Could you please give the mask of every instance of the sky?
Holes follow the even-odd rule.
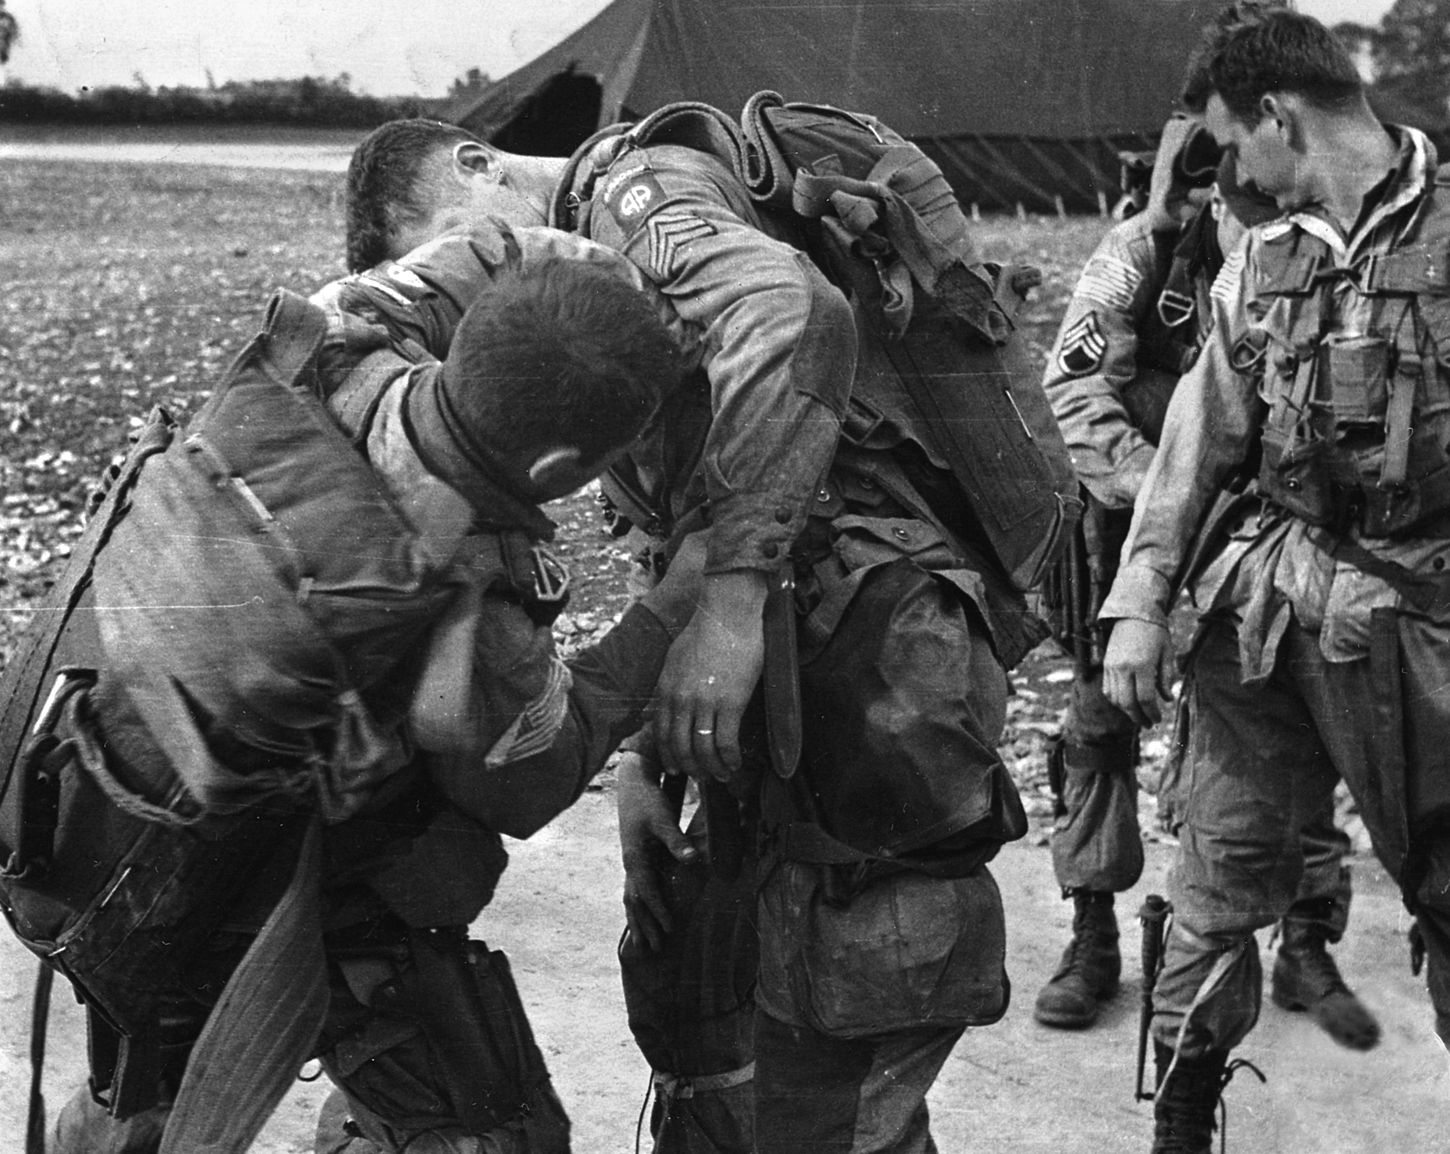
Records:
[[[534,57],[589,20],[607,0],[4,0],[22,30],[6,73],[11,80],[73,92],[85,86],[132,85],[138,77],[153,86],[221,84],[231,80],[351,76],[352,90],[373,95],[440,96],[473,66],[497,79]],[[1298,8],[1332,24],[1346,19],[1375,25],[1394,0],[1299,0]]]

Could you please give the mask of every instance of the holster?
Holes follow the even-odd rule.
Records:
[[[406,975],[379,993],[408,1010],[420,1021],[441,1059],[442,1074],[460,1121],[472,1132],[481,1135],[531,1111],[535,1094],[548,1080],[547,1068],[536,1044],[505,953],[468,939],[462,926],[409,932],[416,982],[409,982]]]

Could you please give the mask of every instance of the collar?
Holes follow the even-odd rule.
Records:
[[[1347,237],[1320,207],[1313,206],[1295,211],[1258,229],[1265,241],[1277,240],[1297,228],[1323,241],[1342,262],[1367,245],[1369,239],[1381,225],[1411,206],[1417,206],[1429,193],[1435,174],[1435,152],[1427,137],[1417,129],[1409,126],[1384,125],[1399,146],[1398,162],[1388,181],[1382,183],[1378,204],[1370,211],[1362,214],[1353,231]]]

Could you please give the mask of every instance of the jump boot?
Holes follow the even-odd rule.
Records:
[[[53,1154],[157,1154],[169,1114],[169,1107],[157,1106],[123,1121],[114,1119],[105,1108],[94,1101],[89,1089],[81,1088],[60,1111],[48,1150]]]
[[[1271,998],[1275,1005],[1290,1011],[1307,1011],[1316,1023],[1338,1044],[1354,1050],[1365,1051],[1373,1048],[1379,1040],[1380,1028],[1377,1019],[1347,986],[1327,948],[1328,940],[1325,928],[1315,923],[1286,918],[1282,923],[1282,934],[1271,980]]]
[[[1152,1154],[1212,1154],[1213,1134],[1217,1127],[1216,1113],[1226,1078],[1228,1052],[1215,1049],[1196,1057],[1179,1056],[1175,1065],[1173,1048],[1155,1038],[1154,1052],[1158,1084],[1154,1107],[1155,1130]]]
[[[1117,992],[1121,969],[1118,929],[1114,912],[1114,894],[1079,890],[1072,893],[1075,909],[1072,937],[1063,955],[1057,971],[1040,992],[1036,1000],[1034,1016],[1042,1024],[1059,1028],[1087,1028],[1097,1019],[1101,1003],[1109,999]]]

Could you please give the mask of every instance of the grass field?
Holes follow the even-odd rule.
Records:
[[[52,584],[80,527],[79,513],[92,482],[150,407],[161,403],[180,415],[195,406],[256,328],[270,291],[280,285],[306,294],[343,272],[341,177],[282,171],[21,160],[0,167],[0,262],[7,290],[0,296],[0,658],[8,657],[28,606]],[[1040,364],[1079,270],[1105,227],[1101,219],[985,218],[978,228],[983,255],[1038,265],[1045,275],[1026,318],[1028,338]],[[591,636],[619,610],[625,560],[603,536],[593,503],[587,494],[553,507],[576,578],[576,598],[561,625],[566,642]],[[1028,667],[1015,718],[1038,728],[1054,720],[1060,692],[1031,697],[1039,663]],[[1034,741],[1017,741],[1021,762],[1037,761]]]

